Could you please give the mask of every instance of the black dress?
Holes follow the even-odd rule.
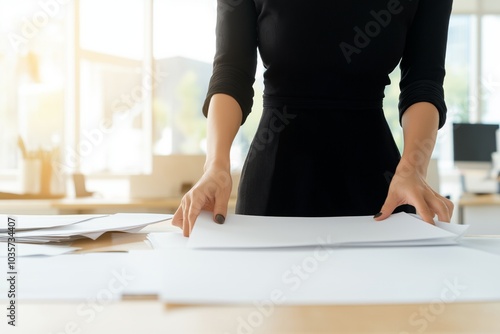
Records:
[[[372,215],[378,212],[385,200],[391,178],[401,157],[385,119],[382,106],[385,86],[390,84],[389,75],[400,63],[401,73],[399,109],[401,116],[408,107],[417,102],[430,102],[438,108],[441,128],[445,122],[446,110],[443,91],[444,70],[448,27],[453,0],[218,0],[216,35],[217,44],[213,70],[203,111],[206,115],[211,95],[223,92],[235,98],[241,106],[244,122],[252,107],[257,55],[261,57],[266,70],[264,74],[264,110],[244,166],[239,187],[236,212],[241,214],[285,216],[329,216]],[[401,206],[396,211],[415,212],[412,206]]]

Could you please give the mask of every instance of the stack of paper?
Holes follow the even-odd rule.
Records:
[[[81,222],[95,218],[104,217],[108,215],[15,215],[9,216],[11,215],[0,214],[0,233],[8,232],[8,218],[11,217],[15,218],[15,231],[17,232],[21,231],[65,226]]]
[[[106,215],[32,215],[16,216],[15,241],[22,243],[33,243],[66,242],[82,238],[87,238],[96,239],[103,234],[110,231],[123,232],[135,232],[150,224],[159,222],[171,219],[172,215],[168,214],[138,213],[116,213],[118,214]],[[7,241],[9,237],[7,216],[0,217],[0,241]]]
[[[188,247],[193,248],[262,248],[303,247],[320,245],[327,246],[398,246],[449,245],[456,244],[466,231],[469,226],[437,222],[433,226],[412,215],[405,213],[397,213],[382,221],[375,221],[372,216],[332,217],[271,217],[240,215],[235,214],[229,215],[223,225],[215,224],[211,213],[203,212],[197,220],[188,243]]]
[[[22,257],[37,256],[53,256],[65,254],[70,253],[80,249],[79,247],[74,247],[66,245],[62,245],[58,244],[57,245],[47,244],[39,244],[21,243],[17,243],[15,248],[16,252],[16,256]],[[0,242],[0,257],[9,257],[9,248],[7,244]]]

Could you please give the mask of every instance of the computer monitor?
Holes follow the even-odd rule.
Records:
[[[497,151],[497,131],[499,128],[499,124],[471,123],[453,123],[453,143],[454,163],[457,168],[463,170],[491,170],[492,166],[492,153]]]

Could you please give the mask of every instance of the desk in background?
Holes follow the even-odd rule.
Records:
[[[458,201],[458,224],[469,224],[470,226],[468,232],[469,235],[480,234],[500,234],[500,194],[487,194],[483,195],[467,194],[463,194]]]
[[[86,198],[41,199],[30,199],[0,200],[0,213],[9,214],[92,214],[126,212],[157,213],[174,213],[181,201],[181,197],[156,199],[140,199],[118,198],[113,199],[88,197]],[[233,212],[235,207],[236,202],[236,198],[230,198],[228,211]]]

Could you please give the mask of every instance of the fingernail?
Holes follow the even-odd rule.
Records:
[[[377,218],[381,216],[382,214],[382,212],[380,212],[376,214],[375,213],[374,218]]]
[[[218,213],[215,217],[215,219],[216,223],[220,224],[224,224],[225,220],[225,217],[223,215],[219,214]]]

